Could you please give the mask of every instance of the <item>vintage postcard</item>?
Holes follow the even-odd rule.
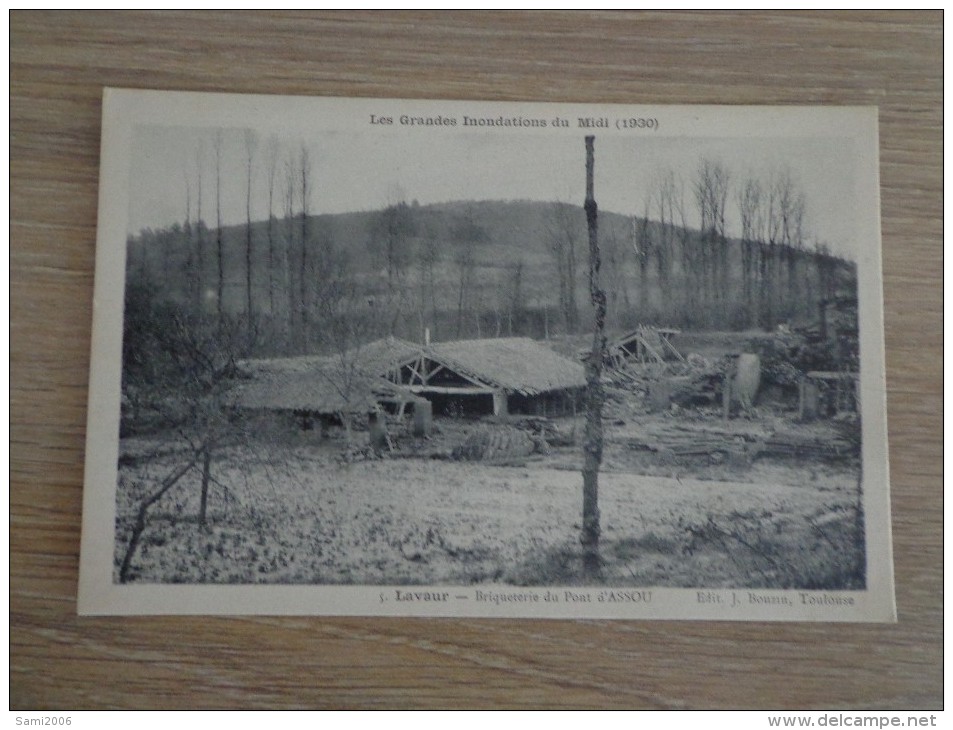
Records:
[[[104,97],[98,240],[79,606],[81,614],[276,614],[807,621],[895,621],[887,463],[876,108],[638,106],[277,97],[107,90]]]

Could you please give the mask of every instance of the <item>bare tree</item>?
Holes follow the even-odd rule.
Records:
[[[298,280],[299,287],[298,296],[298,309],[300,316],[300,335],[303,346],[307,346],[309,335],[309,319],[308,310],[309,306],[308,291],[308,250],[311,243],[309,233],[309,199],[311,192],[311,176],[312,172],[310,150],[303,143],[300,149],[298,173],[300,185],[300,194],[299,199],[301,207],[300,216],[300,262]]]
[[[177,446],[167,452],[176,462],[154,488],[144,485],[144,493],[131,526],[128,543],[120,567],[119,578],[122,583],[130,579],[132,562],[143,533],[149,524],[149,510],[193,469],[199,469],[199,500],[197,523],[201,529],[207,525],[211,485],[224,486],[215,479],[212,471],[215,453],[240,438],[240,434],[228,416],[223,397],[236,373],[236,361],[248,352],[248,342],[240,328],[227,321],[212,322],[193,316],[162,297],[160,287],[152,286],[134,286],[127,290],[124,326],[123,391],[138,391],[160,415],[163,426],[176,435]]]
[[[388,291],[392,293],[401,286],[411,253],[411,242],[416,233],[416,229],[411,210],[404,201],[386,206],[372,223],[372,239],[374,247],[384,260],[387,276]]]
[[[820,310],[825,303],[836,295],[837,285],[837,274],[838,262],[831,252],[829,244],[818,240],[815,244],[815,254],[814,258],[816,282],[817,304]],[[827,319],[822,311],[818,311],[822,339],[827,340],[828,333],[826,329]]]
[[[316,312],[320,326],[316,328],[318,340],[322,351],[329,353],[326,366],[319,373],[345,404],[339,416],[345,429],[348,443],[352,443],[351,417],[367,404],[362,402],[378,374],[367,372],[363,346],[383,334],[385,325],[374,308],[369,307],[354,274],[349,257],[339,252],[330,268],[328,285],[335,295],[325,299],[323,307]]]
[[[423,317],[428,320],[432,327],[436,322],[437,311],[436,294],[436,270],[440,260],[440,251],[436,232],[432,226],[425,226],[419,244],[417,257],[419,266],[420,290],[420,309]],[[423,315],[429,307],[429,316]]]
[[[482,287],[477,286],[471,288],[471,301],[470,312],[473,318],[475,334],[478,339],[483,338],[482,321],[482,317],[485,306]]]
[[[476,264],[474,249],[475,242],[471,240],[463,240],[458,246],[454,260],[458,276],[458,289],[456,335],[458,339],[462,336],[463,328],[463,317],[465,309],[471,305],[471,292]]]
[[[297,291],[294,261],[296,228],[294,215],[296,194],[296,184],[297,178],[295,160],[292,154],[285,160],[284,173],[284,236],[285,240],[283,262],[285,289],[287,300],[287,311],[288,345],[293,351],[298,347],[299,319],[299,312],[296,295]]]
[[[145,497],[139,505],[120,567],[119,574],[119,582],[124,583],[129,582],[133,559],[140,543],[141,538],[147,527],[148,511],[157,502],[185,476],[196,464],[203,455],[193,453],[186,463],[177,465],[168,475],[161,480],[159,487]]]
[[[760,318],[761,287],[758,273],[762,271],[760,259],[761,245],[763,233],[763,193],[761,184],[755,177],[748,177],[736,192],[741,226],[742,294],[746,310],[748,326],[753,327],[759,326]]]
[[[547,237],[552,257],[555,265],[559,290],[559,304],[566,332],[574,332],[578,325],[578,309],[576,297],[578,232],[579,220],[575,214],[578,209],[567,203],[553,203],[550,207],[547,222]]]
[[[183,178],[185,194],[185,220],[183,228],[183,243],[186,251],[185,266],[185,278],[187,294],[186,298],[193,312],[198,313],[200,310],[201,296],[200,273],[198,269],[193,242],[192,213],[192,186],[191,177],[186,166],[183,172]]]
[[[803,247],[803,227],[806,203],[803,193],[798,190],[796,182],[789,168],[781,168],[772,171],[769,180],[767,214],[768,248],[773,260],[771,284],[775,293],[775,308],[777,317],[791,316],[798,296],[795,268],[799,252]]]
[[[607,264],[604,279],[608,297],[607,306],[607,321],[618,325],[622,324],[623,316],[630,308],[628,281],[629,273],[628,268],[631,255],[638,250],[634,244],[633,231],[637,231],[643,219],[636,217],[622,221],[622,225],[603,226],[603,233],[601,246],[603,257]]]
[[[221,167],[223,147],[223,137],[220,129],[215,135],[213,144],[215,153],[216,197],[216,218],[217,222],[216,235],[217,269],[217,314],[220,327],[224,321],[224,252],[221,195]]]
[[[681,317],[696,318],[701,309],[700,302],[702,273],[702,251],[694,244],[686,218],[685,183],[671,168],[660,172],[655,193],[646,200],[642,226],[646,229],[643,236],[647,241],[647,255],[655,255],[659,281],[659,290],[666,294],[672,291],[671,282],[676,261],[680,263],[682,282],[682,301],[669,295],[667,309],[673,317],[681,310]],[[657,231],[653,234],[648,219],[649,211],[653,206],[657,220]],[[648,268],[648,261],[639,264]]]
[[[699,210],[701,222],[700,231],[708,232],[721,237],[725,237],[725,217],[727,200],[729,189],[729,172],[723,163],[706,158],[701,161],[697,170],[694,185],[694,191]]]
[[[255,150],[257,143],[257,138],[252,130],[246,130],[244,137],[246,157],[246,237],[245,245],[246,291],[246,310],[248,333],[252,333],[254,316],[252,279],[253,253],[252,240],[253,242],[251,207],[253,175],[253,166]]]
[[[702,288],[704,298],[710,303],[721,306],[721,316],[725,314],[724,305],[728,292],[728,243],[726,235],[726,208],[729,189],[729,176],[727,168],[721,162],[703,158],[699,165],[693,187],[697,206],[699,211],[702,248],[701,256]]]
[[[804,277],[799,282],[798,271],[798,262],[802,259],[805,248],[804,233],[804,220],[806,208],[806,202],[803,192],[796,191],[793,198],[789,219],[789,224],[791,229],[788,247],[788,296],[791,303],[792,309],[796,307],[796,303],[803,298],[803,288],[809,285],[810,278]]]
[[[197,191],[196,210],[197,290],[197,312],[201,315],[205,313],[206,282],[205,238],[206,226],[204,221],[202,204],[203,196],[204,145],[199,143],[196,152],[196,187]]]
[[[469,311],[479,318],[479,312],[477,311],[475,273],[477,265],[476,248],[486,237],[485,231],[477,224],[472,207],[468,207],[465,214],[454,222],[452,235],[456,244],[454,262],[457,274],[458,289],[456,327],[456,337],[461,337],[464,330],[464,314]],[[479,325],[478,320],[474,321]]]
[[[508,335],[513,336],[515,332],[520,332],[525,310],[524,273],[525,267],[523,259],[518,259],[511,267],[509,276],[507,309],[508,327]]]
[[[392,314],[390,331],[393,335],[401,318],[408,294],[405,290],[406,286],[406,272],[413,255],[413,242],[417,233],[417,227],[412,209],[403,201],[387,206],[370,221],[368,235],[368,245],[372,252],[382,259],[386,273],[387,299]]]
[[[276,255],[276,240],[274,202],[278,169],[278,159],[279,151],[277,139],[272,138],[269,142],[266,153],[266,171],[268,182],[268,216],[267,225],[269,313],[273,318],[276,313],[276,303],[275,298],[276,290],[275,277]]]
[[[633,248],[638,268],[638,318],[640,322],[645,322],[648,316],[649,302],[649,278],[650,264],[653,252],[659,244],[653,237],[653,231],[650,225],[649,216],[650,199],[648,195],[644,203],[643,215],[633,217],[631,223],[632,228]],[[664,223],[664,207],[661,203],[664,199],[664,189],[659,191],[659,220],[661,224],[655,233],[661,238],[666,235],[666,229]]]

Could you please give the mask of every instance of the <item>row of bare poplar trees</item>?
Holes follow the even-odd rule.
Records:
[[[579,205],[547,204],[541,237],[550,257],[552,272],[540,272],[531,255],[526,264],[521,251],[505,262],[481,262],[480,247],[490,242],[485,222],[471,205],[442,222],[401,200],[369,217],[366,254],[377,267],[378,277],[357,276],[353,253],[336,245],[329,227],[316,225],[310,206],[316,176],[308,146],[283,147],[273,138],[262,145],[253,133],[245,133],[241,147],[244,175],[245,225],[223,226],[222,179],[226,150],[221,132],[204,148],[200,145],[183,175],[184,222],[163,230],[141,232],[129,263],[180,296],[190,311],[221,320],[238,317],[271,354],[314,350],[328,322],[375,308],[376,334],[420,335],[425,328],[439,326],[441,338],[522,334],[539,337],[555,332],[575,333],[585,326],[578,303],[584,282],[579,270],[586,221]],[[688,182],[671,170],[661,172],[642,202],[641,216],[604,216],[601,234],[610,328],[645,323],[707,328],[773,328],[783,321],[814,316],[818,302],[832,295],[841,262],[805,233],[805,195],[787,169],[735,178],[722,161],[702,159]],[[252,212],[255,195],[267,203],[267,218],[256,221]],[[240,262],[229,261],[225,252],[240,247],[245,252]],[[542,278],[556,283],[540,299],[538,283]]]
[[[718,327],[772,329],[780,323],[815,316],[817,304],[835,294],[838,273],[847,263],[831,254],[827,246],[817,240],[809,241],[805,226],[806,204],[804,194],[790,170],[781,167],[759,177],[753,174],[735,180],[724,162],[702,158],[690,182],[670,170],[661,172],[643,202],[641,214],[623,221],[606,219],[601,231],[610,324],[623,327],[641,322],[705,328]],[[559,290],[559,309],[564,327],[571,332],[579,328],[577,262],[582,234],[579,211],[567,206],[554,206],[550,220],[548,239]],[[728,229],[729,219],[735,222],[734,231]]]
[[[226,140],[220,131],[213,136],[210,144],[197,144],[193,159],[183,169],[184,222],[159,230],[145,230],[130,242],[129,274],[155,283],[173,298],[178,297],[186,310],[205,320],[241,320],[246,328],[259,339],[266,335],[251,332],[266,325],[271,337],[281,337],[289,350],[304,350],[320,312],[334,308],[340,299],[346,256],[335,249],[329,237],[315,227],[310,204],[316,177],[310,148],[304,144],[284,149],[273,137],[263,146],[253,132],[245,131],[242,144],[245,225],[226,226],[223,221],[223,175],[234,174],[234,167],[226,163]],[[267,215],[263,221],[254,219],[253,204],[260,196],[267,202]],[[243,252],[240,263],[228,259],[238,243]],[[255,179],[263,173],[264,181]]]

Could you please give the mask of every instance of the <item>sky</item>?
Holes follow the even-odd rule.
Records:
[[[268,217],[268,150],[277,149],[278,160],[274,202],[275,215],[282,214],[286,158],[307,148],[312,167],[308,211],[313,214],[373,210],[401,201],[425,204],[461,200],[526,200],[583,202],[585,180],[583,135],[555,135],[526,130],[511,135],[456,130],[452,133],[420,134],[362,129],[347,133],[328,131],[302,136],[284,132],[279,136],[243,130],[164,126],[137,126],[134,133],[129,171],[128,233],[134,235],[144,228],[160,228],[185,219],[188,200],[190,219],[196,219],[199,170],[202,178],[202,215],[209,227],[215,226],[216,206],[215,138],[221,137],[221,201],[224,224],[245,222],[248,140],[252,147],[252,219],[259,220]],[[753,175],[765,181],[771,172],[787,168],[806,199],[805,229],[808,246],[820,239],[841,256],[856,260],[859,207],[856,197],[857,154],[849,139],[832,137],[728,138],[621,137],[595,135],[595,195],[600,209],[631,215],[644,213],[646,199],[667,169],[684,183],[688,224],[698,227],[699,221],[691,190],[692,181],[702,158],[721,162],[728,168],[733,186]],[[733,191],[728,203],[728,235],[739,235],[737,208]]]

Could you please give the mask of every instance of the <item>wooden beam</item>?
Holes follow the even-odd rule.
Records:
[[[427,384],[427,377],[421,372],[422,368],[418,369],[415,365],[407,364],[406,366],[412,374],[410,380],[413,381],[413,376],[416,376],[420,384]],[[420,364],[419,360],[416,365]]]
[[[493,395],[494,389],[475,387],[453,387],[425,385],[410,385],[409,388],[413,393],[429,393],[459,395]]]
[[[507,415],[508,411],[507,393],[502,390],[493,392],[493,416]]]
[[[456,367],[451,364],[445,363],[431,356],[425,356],[429,362],[434,363],[454,374],[478,387],[487,389],[486,392],[494,392],[497,388],[479,380],[475,377],[462,372]]]
[[[445,365],[438,363],[438,367],[428,372],[428,382],[431,377],[442,370],[447,369]]]

